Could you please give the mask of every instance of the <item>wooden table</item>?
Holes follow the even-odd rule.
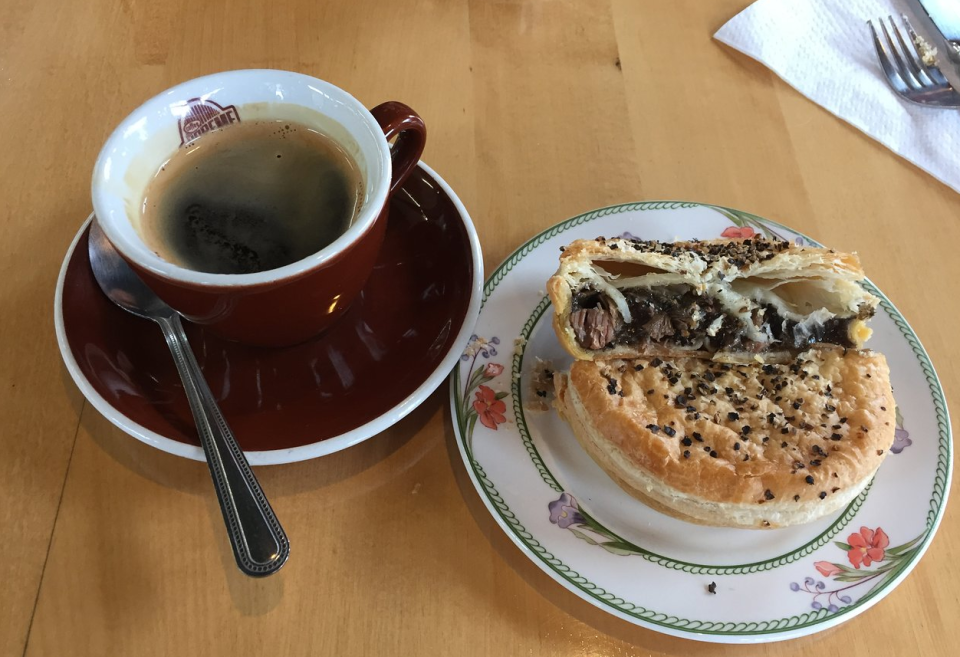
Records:
[[[960,516],[955,502],[923,562],[896,591],[862,616],[832,631],[792,642],[745,648],[714,646],[665,637],[612,618],[563,590],[517,551],[481,506],[454,449],[444,387],[394,429],[357,447],[319,460],[258,471],[294,542],[294,556],[278,577],[247,580],[234,568],[205,466],[158,452],[122,434],[85,402],[60,363],[51,302],[62,256],[89,209],[91,163],[109,132],[137,104],[179,81],[229,68],[273,67],[301,71],[345,87],[369,106],[389,98],[405,101],[422,113],[431,131],[425,159],[453,185],[474,217],[490,270],[518,244],[548,225],[596,206],[640,199],[689,199],[740,207],[790,224],[837,248],[859,250],[868,272],[911,321],[938,367],[953,411],[957,412],[958,363],[960,196],[793,91],[762,66],[710,39],[713,32],[747,4],[747,0],[450,0],[222,2],[5,0],[0,11],[0,159],[0,393],[0,655],[10,655],[618,655],[956,655],[960,609]]]

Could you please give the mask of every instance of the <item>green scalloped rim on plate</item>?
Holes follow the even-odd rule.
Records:
[[[486,370],[471,370],[467,391],[463,391],[460,365],[451,375],[451,401],[459,448],[476,487],[508,535],[552,577],[594,604],[626,619],[676,635],[715,641],[752,641],[775,640],[830,627],[862,610],[901,580],[925,551],[943,514],[952,467],[952,439],[947,408],[940,383],[924,349],[905,319],[873,284],[865,280],[865,287],[880,298],[880,305],[899,330],[919,364],[930,393],[938,430],[937,456],[924,531],[905,544],[886,549],[883,564],[873,571],[820,561],[814,564],[821,573],[837,582],[856,582],[828,593],[822,581],[810,586],[791,583],[790,591],[813,594],[813,611],[769,620],[737,622],[690,619],[658,611],[630,601],[596,584],[549,551],[520,521],[475,456],[472,442],[477,420],[490,430],[506,420],[505,392],[495,393],[484,384],[500,374],[504,367],[488,364]],[[788,553],[760,561],[735,565],[696,564],[652,552],[621,538],[577,507],[575,498],[567,510],[577,514],[581,526],[611,539],[609,552],[615,555],[635,555],[664,568],[696,575],[736,575],[760,573],[793,563],[823,549],[832,549],[831,540],[857,515],[872,489],[868,486],[825,531]],[[610,206],[573,217],[540,233],[521,246],[496,269],[484,285],[484,306],[497,288],[520,262],[552,237],[598,219],[626,213],[697,208],[707,208],[723,215],[735,229],[782,239],[784,234],[796,235],[815,246],[820,244],[782,225],[739,210],[699,203],[656,201]],[[549,491],[569,496],[542,459],[527,426],[520,382],[526,343],[550,306],[548,297],[541,297],[517,333],[521,343],[511,358],[510,394],[516,430],[532,465]],[[818,607],[817,596],[832,595],[871,580],[874,585],[857,600],[840,607]],[[590,536],[574,530],[577,537],[599,546]],[[833,543],[846,552],[857,551],[846,543]],[[483,388],[472,405],[468,395]]]

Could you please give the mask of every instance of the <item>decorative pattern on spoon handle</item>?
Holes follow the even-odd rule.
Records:
[[[246,574],[252,576],[266,576],[280,569],[289,556],[289,541],[267,500],[247,461],[222,415],[194,357],[178,316],[159,321],[168,345],[173,355],[188,398],[215,487],[238,567]]]

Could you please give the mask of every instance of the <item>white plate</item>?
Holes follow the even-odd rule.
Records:
[[[536,358],[551,362],[555,369],[565,369],[571,360],[559,345],[551,325],[552,308],[544,293],[545,282],[557,269],[559,248],[575,239],[622,235],[661,240],[747,236],[759,233],[809,244],[816,243],[778,224],[736,210],[692,203],[646,202],[602,208],[562,222],[526,242],[495,271],[484,287],[484,304],[474,337],[451,379],[451,404],[460,452],[478,492],[498,524],[532,561],[567,589],[596,606],[629,622],[672,635],[713,642],[750,643],[784,640],[828,629],[863,612],[890,592],[915,566],[932,539],[943,513],[952,470],[950,422],[942,390],[929,358],[905,319],[869,281],[864,286],[882,299],[869,347],[886,354],[898,403],[898,425],[895,445],[871,485],[844,510],[810,525],[766,531],[703,527],[677,520],[653,511],[618,488],[580,448],[568,426],[553,412],[524,409]]]

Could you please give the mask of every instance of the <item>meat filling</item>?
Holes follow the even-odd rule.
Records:
[[[783,318],[771,304],[753,311],[753,323],[772,336],[773,343],[758,342],[747,337],[739,319],[722,308],[715,298],[698,295],[689,285],[676,285],[657,288],[633,288],[622,290],[633,318],[631,323],[624,322],[616,308],[605,295],[589,287],[583,288],[574,293],[570,322],[580,347],[592,350],[647,343],[667,343],[679,347],[717,351],[742,351],[758,353],[767,349],[801,351],[816,343],[829,343],[847,348],[855,346],[849,338],[850,323],[856,318],[833,318],[821,323],[802,323]],[[873,314],[873,308],[864,308],[856,317],[864,320]]]
[[[602,349],[613,342],[617,335],[618,316],[615,312],[601,307],[579,310],[571,315],[571,324],[576,334],[578,343],[585,348],[593,350]]]

